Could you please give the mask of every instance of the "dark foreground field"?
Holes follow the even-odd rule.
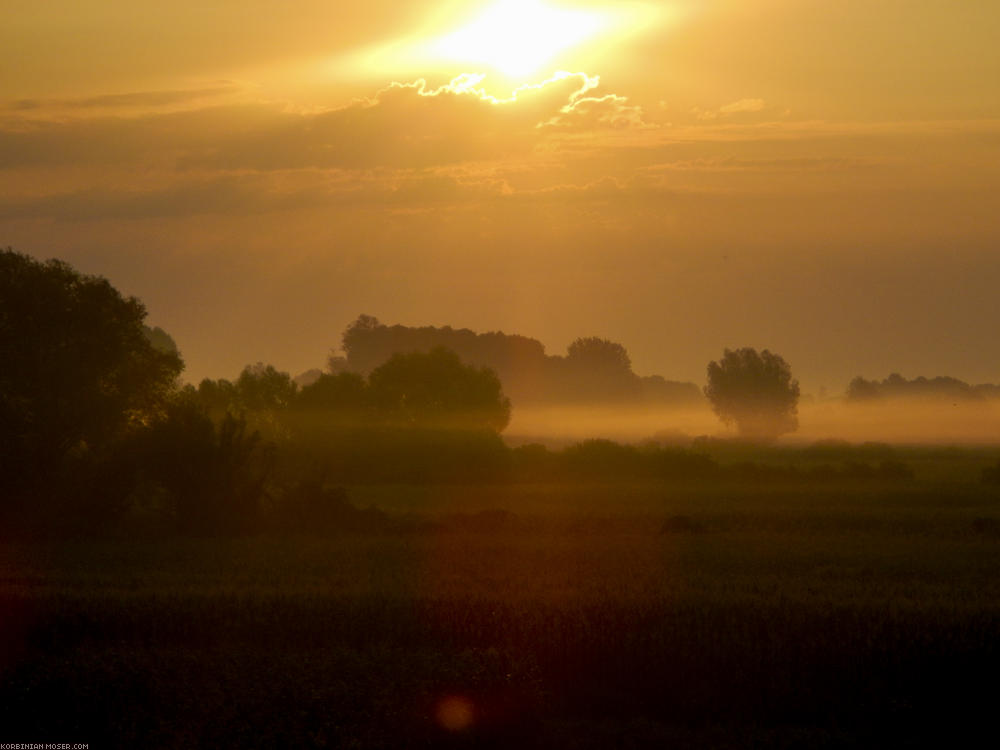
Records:
[[[376,530],[318,537],[228,539],[142,539],[6,544],[0,553],[0,742],[89,742],[91,747],[543,747],[547,748],[967,746],[993,724],[1000,662],[1000,497],[986,486],[913,484],[901,487],[676,489],[646,486],[530,486],[428,489],[369,487],[351,492],[356,503],[376,502],[401,522]]]

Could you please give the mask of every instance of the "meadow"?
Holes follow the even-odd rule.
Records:
[[[0,554],[0,710],[3,741],[87,742],[92,747],[788,747],[953,746],[967,744],[991,724],[1000,654],[1000,492],[966,470],[989,452],[909,452],[916,479],[899,482],[514,482],[472,485],[363,485],[347,488],[351,503],[383,510],[377,527],[312,534],[262,534],[241,538],[181,538],[136,532],[86,540],[5,543]]]

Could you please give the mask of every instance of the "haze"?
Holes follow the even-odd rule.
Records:
[[[849,404],[838,399],[820,402],[808,401],[798,407],[799,429],[784,438],[785,442],[807,445],[832,440],[860,443],[979,445],[996,443],[1000,408],[996,400],[969,403],[933,402],[914,400],[895,400],[874,404]],[[706,403],[703,407],[695,406],[668,408],[577,407],[520,407],[514,409],[505,436],[510,444],[540,443],[555,448],[594,438],[630,443],[656,442],[688,448],[700,437],[731,437]]]
[[[0,244],[102,275],[149,306],[149,322],[170,332],[185,355],[187,379],[231,377],[249,362],[268,361],[294,373],[322,365],[346,325],[363,311],[389,321],[525,333],[559,353],[577,336],[598,335],[626,344],[636,372],[704,383],[705,364],[728,346],[767,347],[788,359],[806,391],[841,392],[853,375],[948,374],[971,382],[1000,381],[996,328],[1000,282],[1000,6],[991,1],[680,0],[668,3],[522,2],[267,2],[81,3],[8,4],[0,13]]]

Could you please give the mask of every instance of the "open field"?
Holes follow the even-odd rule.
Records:
[[[989,722],[1000,655],[1000,495],[986,486],[916,482],[902,486],[743,488],[588,485],[518,485],[475,487],[357,487],[350,494],[356,504],[378,503],[400,522],[377,533],[292,538],[103,540],[4,545],[0,581],[4,648],[0,697],[4,741],[91,742],[91,746],[566,747],[823,747],[955,743]]]

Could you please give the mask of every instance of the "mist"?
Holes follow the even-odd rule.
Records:
[[[836,440],[854,443],[875,442],[913,444],[1000,445],[1000,400],[987,400],[968,402],[935,401],[913,398],[869,403],[851,403],[841,399],[818,401],[806,400],[798,406],[799,428],[779,441],[789,444]],[[536,442],[555,447],[591,438],[602,438],[623,442],[657,441],[665,444],[688,445],[697,437],[736,438],[736,432],[723,425],[706,402],[703,406],[665,407],[571,406],[515,406],[504,438],[512,445]]]

